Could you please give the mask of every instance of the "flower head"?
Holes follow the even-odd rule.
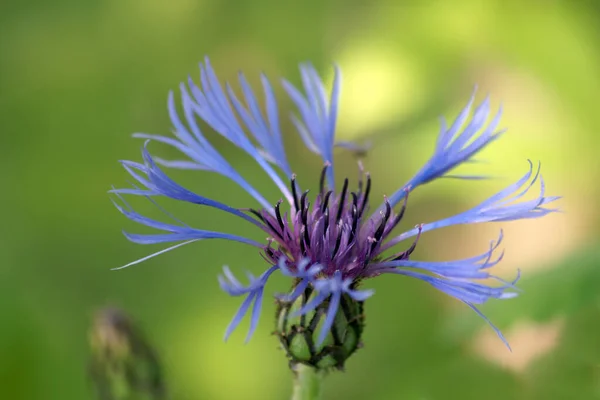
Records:
[[[168,107],[173,127],[173,137],[139,134],[134,136],[148,140],[142,149],[143,163],[123,161],[123,166],[138,183],[134,188],[112,190],[120,197],[126,194],[148,197],[161,196],[209,207],[234,215],[268,234],[264,243],[224,232],[213,232],[191,227],[167,214],[175,222],[165,223],[139,215],[125,203],[116,206],[128,219],[164,232],[156,234],[126,234],[131,241],[143,244],[175,242],[173,246],[147,257],[143,260],[192,242],[207,239],[227,239],[256,247],[267,262],[267,270],[258,277],[248,274],[248,285],[241,284],[227,267],[219,278],[222,290],[233,296],[245,296],[244,301],[226,331],[226,339],[246,314],[250,313],[249,339],[257,327],[266,283],[273,273],[278,272],[294,280],[289,293],[277,296],[283,307],[285,319],[302,317],[302,321],[316,320],[315,325],[302,322],[292,334],[302,333],[312,329],[316,335],[309,345],[323,346],[330,332],[339,328],[336,322],[342,312],[348,324],[359,319],[363,303],[374,291],[358,288],[364,280],[384,274],[397,274],[419,279],[463,302],[480,314],[477,306],[492,298],[504,299],[516,296],[515,281],[507,282],[491,274],[490,269],[501,260],[502,254],[496,255],[503,234],[482,254],[459,260],[439,262],[413,260],[411,256],[422,233],[453,225],[512,220],[541,217],[556,210],[546,206],[558,197],[547,197],[542,177],[529,161],[529,171],[520,179],[470,210],[435,222],[424,223],[403,233],[393,233],[407,210],[409,194],[425,183],[447,176],[469,179],[480,177],[447,175],[457,166],[470,160],[482,149],[501,136],[498,130],[500,111],[487,123],[490,107],[488,98],[482,102],[468,120],[475,94],[448,129],[443,121],[433,155],[411,179],[379,204],[370,215],[372,177],[361,169],[355,184],[347,178],[338,186],[335,181],[334,162],[335,133],[341,81],[339,69],[335,69],[333,87],[329,94],[315,69],[309,65],[301,65],[302,90],[283,80],[283,87],[297,108],[292,120],[305,146],[322,159],[323,165],[316,194],[301,190],[299,177],[293,174],[284,150],[277,103],[270,82],[265,76],[261,77],[265,108],[261,109],[258,99],[242,74],[239,79],[244,98],[239,98],[228,84],[223,88],[207,58],[200,66],[200,86],[191,79],[180,87],[183,115],[177,112],[173,92],[169,96]],[[257,206],[237,208],[192,192],[170,179],[161,167],[211,171],[231,180],[255,199]],[[282,200],[270,201],[260,193],[214,148],[201,131],[199,120],[249,155],[281,191]],[[161,142],[177,149],[185,156],[185,160],[162,160],[151,156],[147,147],[149,141]],[[337,354],[332,365],[342,366],[344,358],[354,351],[358,342],[348,345],[337,332],[329,354]],[[324,357],[311,350],[302,362],[316,363]],[[531,201],[522,199],[539,181],[539,195]],[[284,328],[280,333],[288,350],[292,342]],[[398,243],[412,237],[414,242],[406,248],[397,248]],[[344,354],[333,352],[334,344],[345,350]],[[356,337],[362,330],[362,325],[351,331]],[[353,304],[360,304],[355,313],[348,311]],[[484,284],[493,279],[498,285]]]
[[[124,311],[111,307],[96,311],[89,335],[89,342],[91,351],[88,370],[93,387],[99,399],[152,398],[156,399],[165,398],[167,390],[161,364],[158,355],[136,323]]]

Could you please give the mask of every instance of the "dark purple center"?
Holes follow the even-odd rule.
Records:
[[[355,279],[369,275],[368,267],[371,262],[381,258],[381,244],[401,220],[406,209],[408,190],[401,209],[395,213],[386,198],[383,211],[370,217],[364,215],[368,210],[371,181],[370,175],[366,174],[366,185],[363,185],[363,178],[359,178],[357,191],[348,191],[348,178],[345,179],[341,192],[326,191],[324,183],[326,166],[321,175],[319,193],[312,205],[308,197],[308,190],[299,196],[295,175],[291,180],[291,184],[294,206],[290,213],[281,211],[281,199],[274,207],[274,212],[249,210],[265,224],[263,228],[269,235],[269,243],[264,250],[264,256],[269,263],[276,264],[283,257],[289,262],[285,263],[293,269],[300,260],[308,258],[313,263],[319,263],[323,267],[321,274],[329,277],[339,270],[345,278]],[[407,250],[389,257],[385,260],[407,259],[416,247],[416,240]]]

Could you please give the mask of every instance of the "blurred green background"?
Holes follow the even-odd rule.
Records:
[[[526,172],[526,159],[541,160],[549,194],[565,195],[560,205],[566,212],[531,221],[451,228],[423,236],[414,259],[441,260],[481,253],[503,227],[507,254],[497,273],[509,277],[522,268],[524,296],[484,307],[485,313],[502,328],[514,348],[510,354],[488,327],[469,310],[418,281],[392,276],[366,283],[378,292],[366,305],[368,322],[363,349],[349,360],[346,373],[333,373],[326,382],[327,399],[600,399],[600,292],[598,133],[600,129],[600,3],[596,1],[403,1],[307,1],[284,5],[277,1],[139,0],[4,1],[0,3],[0,115],[3,219],[0,252],[0,397],[4,399],[92,399],[87,373],[89,328],[94,310],[109,304],[124,308],[139,322],[161,356],[172,399],[286,399],[291,391],[291,373],[272,333],[273,303],[266,301],[260,327],[250,344],[244,345],[246,323],[224,344],[222,333],[241,302],[221,292],[215,278],[225,263],[238,273],[246,268],[258,274],[266,267],[254,249],[227,242],[196,243],[122,271],[109,270],[160,249],[129,243],[120,232],[139,228],[115,211],[106,192],[112,185],[125,186],[129,179],[116,160],[139,159],[141,142],[129,136],[134,132],[169,134],[166,95],[190,74],[197,80],[197,63],[208,54],[221,79],[233,81],[239,69],[256,85],[262,70],[275,82],[284,76],[298,83],[297,63],[310,59],[330,82],[332,62],[340,64],[344,77],[338,137],[374,144],[365,164],[374,177],[374,198],[393,191],[414,173],[432,152],[440,114],[453,119],[477,83],[479,100],[489,93],[495,108],[502,103],[507,134],[480,157],[487,162],[462,168],[466,171],[493,175],[499,178],[483,182],[440,181],[426,186],[411,195],[405,228],[465,210]],[[172,174],[190,189],[240,208],[255,204],[230,182],[197,171]],[[195,227],[231,231],[262,240],[261,234],[223,214],[170,202],[168,208]],[[218,148],[274,203],[280,196],[255,166],[224,141],[215,139]],[[303,186],[316,185],[321,161],[302,152],[290,156]],[[300,143],[286,116],[292,107],[277,83],[285,140],[291,153]],[[336,173],[356,177],[355,159],[341,152]],[[273,279],[268,291],[286,291],[286,280]],[[150,204],[134,202],[139,212],[159,216]],[[172,150],[153,144],[153,153],[173,157]]]

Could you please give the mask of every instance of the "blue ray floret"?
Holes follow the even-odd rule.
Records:
[[[306,258],[299,261],[294,269],[288,268],[286,265],[286,259],[282,257],[279,261],[278,267],[282,274],[289,277],[299,279],[299,282],[296,286],[291,294],[287,295],[278,295],[279,299],[291,302],[295,300],[304,293],[305,289],[313,282],[317,280],[317,274],[322,271],[322,266],[318,264],[310,265],[310,259]]]
[[[346,293],[355,301],[363,302],[375,293],[371,290],[355,290],[351,288],[354,282],[352,278],[342,278],[342,271],[336,270],[332,278],[314,280],[313,285],[317,295],[303,307],[291,316],[300,316],[312,311],[324,301],[330,298],[325,321],[318,337],[317,345],[322,344],[333,323],[339,307],[342,294]]]
[[[307,64],[300,67],[305,96],[290,83],[284,79],[283,86],[297,107],[302,119],[292,116],[292,120],[307,147],[315,153],[320,155],[324,163],[333,164],[333,151],[335,139],[335,131],[340,90],[340,71],[336,66],[335,70],[334,81],[330,100],[328,100],[323,83],[313,66]],[[327,178],[330,188],[334,186],[334,175],[333,168],[329,168],[327,172]]]
[[[225,338],[227,339],[232,332],[239,324],[247,312],[251,304],[254,303],[252,309],[250,323],[250,327],[248,332],[246,341],[249,341],[258,325],[259,316],[260,317],[264,288],[270,275],[278,269],[275,265],[263,273],[259,278],[255,278],[249,271],[247,275],[250,282],[248,286],[243,286],[235,277],[231,272],[228,267],[224,267],[224,275],[219,277],[219,282],[222,289],[232,296],[238,296],[247,295],[247,296],[226,331]]]
[[[269,267],[258,278],[248,272],[249,285],[242,285],[226,266],[219,280],[221,288],[232,296],[246,296],[226,332],[226,339],[240,323],[246,314],[250,313],[249,339],[257,328],[266,284],[271,275],[278,272],[292,280],[292,290],[275,298],[288,304],[305,299],[289,317],[325,313],[316,343],[323,344],[340,311],[348,312],[348,301],[362,303],[374,293],[358,288],[366,279],[389,274],[402,275],[418,279],[463,302],[488,321],[505,343],[505,339],[477,307],[491,299],[506,299],[516,296],[519,274],[513,281],[506,281],[492,274],[491,269],[501,261],[503,252],[498,251],[503,235],[491,243],[489,250],[473,257],[449,261],[413,261],[412,256],[422,233],[454,225],[509,221],[542,217],[558,210],[547,206],[560,197],[546,195],[540,168],[529,161],[529,171],[520,179],[467,211],[437,221],[421,224],[400,234],[393,234],[406,212],[410,192],[429,182],[446,177],[473,179],[481,176],[449,175],[456,166],[472,161],[479,152],[500,137],[504,131],[499,129],[501,111],[496,112],[489,123],[490,102],[487,97],[470,116],[475,93],[449,128],[442,119],[442,126],[432,155],[410,180],[382,202],[369,217],[372,176],[361,171],[356,188],[352,190],[348,179],[338,186],[334,179],[334,161],[335,135],[341,84],[340,68],[334,68],[332,88],[329,92],[315,68],[308,64],[300,66],[301,90],[285,79],[281,84],[297,110],[290,118],[305,146],[322,159],[323,167],[316,196],[310,196],[308,191],[302,192],[285,153],[278,106],[273,88],[266,76],[261,75],[262,99],[258,98],[243,74],[239,75],[240,97],[231,85],[221,85],[209,61],[200,64],[200,85],[190,79],[180,85],[181,111],[177,106],[174,93],[169,94],[168,109],[173,127],[173,137],[138,133],[134,136],[147,140],[142,149],[143,163],[122,160],[123,166],[135,181],[135,187],[111,190],[117,197],[116,206],[129,220],[163,232],[154,234],[126,234],[127,239],[137,243],[150,244],[172,242],[176,244],[125,266],[131,265],[192,242],[208,239],[225,239],[257,247]],[[158,206],[154,199],[162,197],[212,208],[234,215],[254,225],[268,236],[265,242],[260,242],[233,234],[192,228],[160,208],[171,222],[163,222],[140,215],[123,200],[124,195],[143,196]],[[168,176],[161,167],[195,170],[215,173],[229,179],[254,198],[259,207],[238,208],[203,196],[183,187]],[[202,133],[206,129],[216,132],[251,157],[275,186],[281,191],[282,200],[271,202],[251,185],[219,152]],[[186,159],[165,160],[151,156],[148,142],[159,142],[177,149]],[[413,243],[408,248],[397,249],[399,242],[414,237]],[[539,191],[533,199],[524,199],[537,186]],[[344,142],[339,147],[357,148]]]

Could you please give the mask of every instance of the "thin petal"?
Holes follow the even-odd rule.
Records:
[[[533,165],[529,160],[530,170],[520,179],[471,209],[453,216],[434,222],[422,224],[421,229],[415,228],[389,240],[381,247],[381,251],[388,249],[401,241],[419,234],[420,231],[425,232],[454,225],[490,222],[510,221],[524,219],[538,218],[558,210],[552,209],[540,207],[561,198],[557,196],[545,197],[545,187],[539,171],[533,175]],[[519,202],[530,190],[536,181],[540,181],[540,192],[536,199]],[[532,178],[531,182],[527,183]]]
[[[250,325],[246,340],[247,343],[251,338],[257,328],[261,312],[264,288],[268,280],[272,273],[280,268],[276,265],[271,267],[258,278],[256,278],[249,273],[248,274],[250,282],[248,286],[243,286],[235,277],[231,272],[228,267],[223,267],[224,276],[219,276],[219,282],[222,289],[232,296],[238,296],[247,295],[246,298],[226,330],[225,339],[226,341],[233,331],[239,324],[248,311],[250,304],[254,301],[251,314]]]
[[[388,199],[392,207],[402,200],[406,194],[405,187],[414,188],[443,176],[460,164],[470,161],[477,153],[500,136],[502,132],[496,130],[501,114],[500,110],[489,125],[485,125],[490,110],[489,99],[485,99],[477,108],[472,119],[462,131],[460,130],[466,122],[474,99],[474,92],[467,105],[460,113],[451,127],[447,129],[443,119],[442,126],[434,153],[417,174]]]
[[[303,84],[304,94],[288,81],[284,80],[282,85],[297,108],[300,118],[292,117],[293,122],[308,149],[321,156],[324,163],[329,163],[332,167],[327,170],[327,184],[330,189],[334,188],[333,149],[335,144],[335,133],[337,121],[341,83],[341,73],[338,67],[334,67],[334,77],[332,89],[328,99],[324,84],[315,69],[310,65],[301,65],[300,70]]]
[[[189,240],[175,245],[159,251],[134,261],[120,267],[112,268],[112,270],[118,270],[126,268],[135,265],[152,258],[165,253],[193,242],[198,241],[196,240]]]
[[[329,332],[335,320],[336,315],[338,310],[341,296],[341,291],[335,291],[331,296],[329,306],[327,311],[326,318],[319,334],[317,342],[317,346],[319,346],[323,343]]]
[[[254,298],[254,294],[250,294],[243,302],[232,320],[226,329],[224,340],[227,341],[229,337],[239,324],[241,322]]]
[[[508,350],[512,352],[512,350],[507,340],[501,332],[499,328],[498,328],[476,307],[472,304],[465,302],[465,303],[482,318],[487,322],[506,346]]]

